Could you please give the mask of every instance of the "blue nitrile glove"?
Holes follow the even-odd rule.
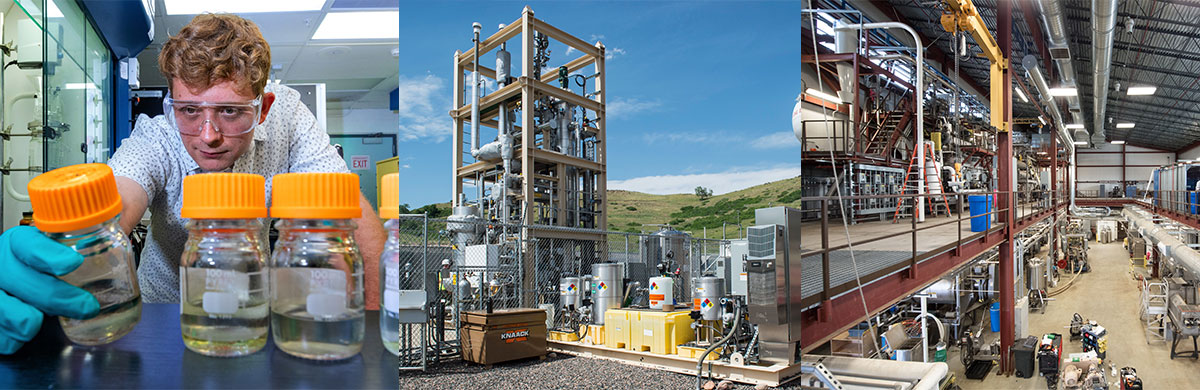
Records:
[[[20,226],[5,231],[0,237],[0,354],[12,354],[35,336],[41,325],[43,314],[83,319],[93,317],[98,314],[99,304],[92,294],[58,279],[55,275],[64,275],[73,271],[83,263],[83,257],[73,250],[47,237],[33,227]]]

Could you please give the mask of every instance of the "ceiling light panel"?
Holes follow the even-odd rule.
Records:
[[[202,1],[190,0],[163,0],[167,15],[193,15],[207,12],[216,13],[220,12],[237,14],[243,13],[321,11],[326,0],[206,0]]]
[[[365,12],[329,12],[322,21],[312,39],[388,39],[397,40],[399,36],[399,11],[369,11]]]

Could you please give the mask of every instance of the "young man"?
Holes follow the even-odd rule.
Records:
[[[159,67],[170,84],[170,96],[164,101],[164,115],[154,117],[140,116],[130,137],[124,140],[108,164],[113,168],[124,207],[119,225],[129,234],[149,208],[151,215],[149,233],[137,272],[144,302],[179,302],[179,262],[188,233],[180,212],[182,201],[182,179],[188,175],[211,172],[233,172],[258,174],[267,177],[267,200],[271,190],[270,178],[276,174],[292,172],[350,172],[311,113],[300,101],[298,92],[285,86],[267,83],[271,65],[269,46],[254,23],[237,16],[222,14],[199,15],[165,43],[158,59]],[[12,353],[36,333],[43,313],[81,318],[93,317],[98,309],[93,296],[47,275],[76,268],[83,258],[29,229],[13,229],[0,237],[0,353]],[[378,260],[387,236],[371,205],[360,195],[363,211],[355,236],[365,262],[364,290],[369,308],[378,308]],[[36,283],[6,280],[4,269],[39,274]]]

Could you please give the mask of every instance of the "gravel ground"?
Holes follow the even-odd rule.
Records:
[[[531,389],[693,389],[695,384],[695,377],[657,370],[633,366],[607,360],[584,358],[552,353],[545,361],[531,359],[494,365],[490,371],[482,366],[458,360],[438,365],[423,373],[402,373],[400,377],[400,389],[486,389],[490,390]],[[729,389],[755,389],[747,385],[735,385]]]

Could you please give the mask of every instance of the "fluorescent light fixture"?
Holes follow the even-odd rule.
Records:
[[[1082,124],[1068,124],[1064,127],[1066,127],[1066,129],[1083,129],[1085,126]]]
[[[1014,90],[1018,96],[1019,97],[1026,103],[1030,103],[1030,101],[1024,93],[1020,88],[1014,88]]]
[[[1036,119],[1038,119],[1040,123],[1044,126],[1048,124],[1047,123],[1045,119],[1041,116],[1040,116]]]
[[[1122,145],[1126,143],[1126,141],[1122,140],[1115,140],[1111,141],[1111,144],[1118,145]]]
[[[1088,145],[1088,142],[1086,141],[1074,141],[1073,144],[1076,145]]]
[[[244,13],[279,12],[314,11],[322,10],[326,1],[322,0],[206,0],[202,1],[190,0],[164,0],[165,11],[169,15],[193,15],[207,12],[216,13],[220,12],[237,14]]]
[[[1134,128],[1136,124],[1134,123],[1124,122],[1126,123],[1119,123],[1115,126],[1118,128]]]
[[[391,39],[395,40],[399,38],[399,11],[364,11],[362,12],[333,12],[327,13],[311,39]]]
[[[1156,91],[1156,86],[1132,86],[1127,89],[1127,95],[1153,95]]]
[[[98,88],[92,83],[66,83],[63,89],[70,90],[96,89]]]
[[[1044,151],[1038,151],[1040,152],[1036,152],[1040,155],[1047,155],[1048,153]]]
[[[1077,96],[1078,94],[1076,87],[1058,87],[1056,88],[1050,88],[1049,92],[1051,96],[1062,97]]]
[[[841,99],[835,96],[812,88],[808,88],[805,93],[811,96],[837,104],[841,104],[842,103]]]

